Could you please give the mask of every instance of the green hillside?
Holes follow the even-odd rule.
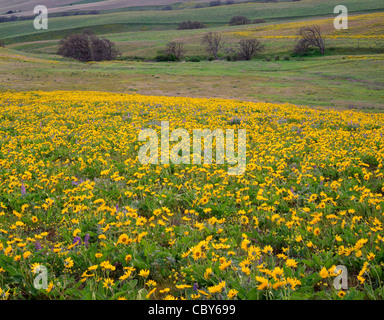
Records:
[[[6,44],[18,42],[59,39],[65,35],[91,26],[99,34],[103,34],[119,32],[138,31],[165,30],[176,29],[178,23],[185,20],[198,20],[210,26],[222,26],[227,24],[231,17],[242,14],[250,19],[262,18],[271,21],[278,22],[282,20],[306,18],[320,16],[333,15],[334,7],[341,3],[337,0],[331,0],[326,3],[312,0],[304,0],[295,2],[263,3],[252,3],[228,5],[195,9],[191,9],[164,11],[141,11],[119,12],[97,15],[59,17],[49,19],[49,30],[35,30],[31,21],[19,21],[0,24],[0,39],[4,39]],[[358,0],[346,0],[343,4],[347,6],[350,13],[360,13],[384,10],[384,2],[380,0],[369,0],[362,2]]]

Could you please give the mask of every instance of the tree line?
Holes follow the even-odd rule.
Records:
[[[90,30],[84,30],[82,33],[69,35],[60,41],[59,46],[58,54],[70,58],[85,62],[92,61],[113,60],[117,58],[120,54],[114,43],[107,39],[98,37]],[[208,32],[202,38],[201,42],[206,52],[211,59],[219,59],[219,52],[225,52],[233,60],[250,60],[265,50],[265,45],[257,38],[248,38],[242,39],[235,44],[229,45],[225,43],[221,34],[217,32]],[[293,49],[293,53],[297,55],[305,55],[311,47],[317,48],[323,56],[325,52],[325,38],[322,34],[319,25],[301,27],[298,33],[298,39]],[[186,50],[184,42],[171,41],[167,43],[165,49],[159,52],[157,56],[155,57],[156,61],[181,61],[185,58]]]

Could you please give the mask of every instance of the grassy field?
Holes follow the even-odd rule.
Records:
[[[311,58],[303,61],[292,60],[288,61],[255,61],[251,62],[203,61],[199,63],[188,62],[182,63],[167,63],[126,61],[93,63],[83,63],[60,60],[50,60],[31,54],[27,57],[3,48],[0,52],[0,89],[5,90],[9,89],[18,90],[54,90],[58,88],[69,90],[76,88],[80,90],[95,90],[173,96],[216,97],[255,101],[289,102],[301,105],[330,107],[331,108],[350,108],[383,111],[383,74],[381,69],[384,59],[384,55],[348,56],[335,56]]]

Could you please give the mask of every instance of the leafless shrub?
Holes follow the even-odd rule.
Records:
[[[202,44],[206,46],[206,50],[208,54],[212,55],[215,59],[218,59],[218,53],[222,47],[223,45],[222,38],[220,34],[216,32],[210,32],[206,34],[205,34],[202,40]]]
[[[324,55],[325,51],[325,38],[321,33],[320,26],[316,25],[311,25],[313,26],[307,26],[300,28],[298,34],[301,38],[296,46],[300,46],[296,49],[301,49],[301,50],[305,49],[307,50],[309,46],[313,46],[318,48],[319,49],[321,54]]]
[[[184,44],[179,42],[172,41],[172,42],[167,43],[167,46],[165,52],[168,55],[172,55],[176,57],[178,61],[183,59],[185,55],[185,51]]]
[[[246,60],[251,60],[252,57],[264,50],[264,45],[257,38],[253,38],[251,39],[244,39],[240,40],[239,45],[239,51],[238,53],[240,58]]]

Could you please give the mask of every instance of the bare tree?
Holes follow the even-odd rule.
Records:
[[[313,46],[318,47],[322,56],[325,52],[325,38],[321,33],[320,26],[316,25],[311,25],[313,26],[307,26],[300,28],[298,35],[301,37],[301,46],[308,48],[308,46]]]
[[[184,44],[179,42],[172,41],[172,42],[167,43],[167,47],[165,51],[166,54],[173,55],[179,60],[182,60],[184,57],[185,53]]]
[[[218,53],[222,47],[223,46],[222,39],[221,35],[219,33],[215,32],[210,32],[205,35],[204,36],[202,40],[202,44],[206,46],[206,50],[208,54],[212,55],[215,59],[218,59]]]
[[[239,43],[239,51],[238,53],[239,57],[245,60],[251,60],[252,57],[258,53],[264,50],[264,46],[258,39],[254,38],[252,39],[242,39]]]

